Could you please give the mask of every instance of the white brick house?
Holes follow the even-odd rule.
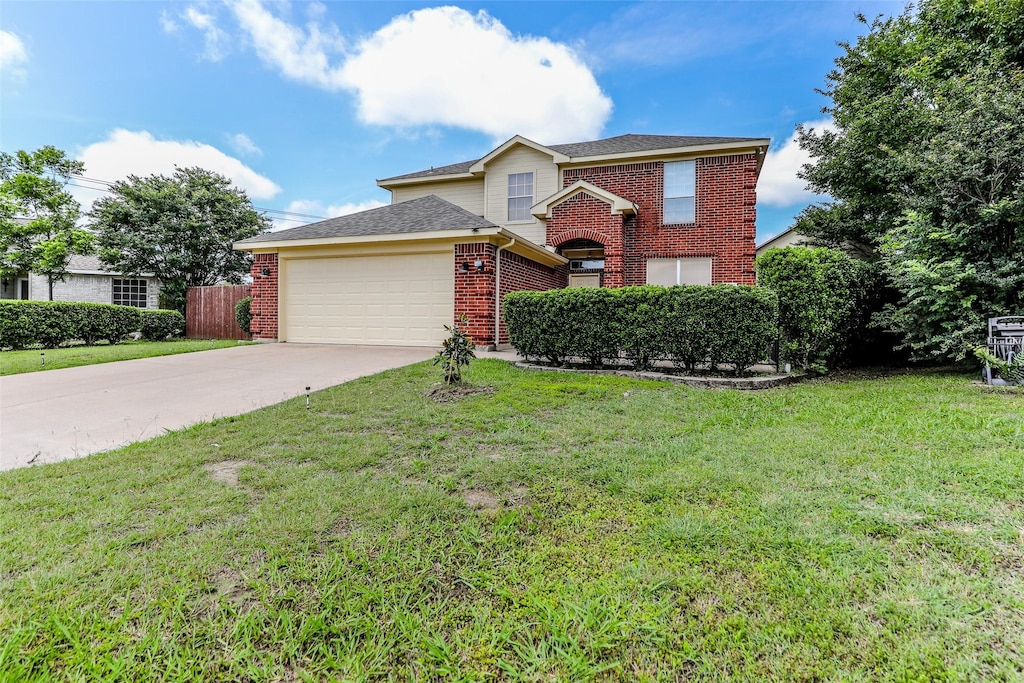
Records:
[[[158,308],[160,281],[150,274],[131,277],[103,270],[98,256],[75,256],[69,262],[69,274],[63,282],[54,282],[54,301],[71,301],[128,305],[153,309]],[[0,298],[11,299],[48,300],[48,284],[45,276],[30,274],[15,278],[5,279],[0,290]]]

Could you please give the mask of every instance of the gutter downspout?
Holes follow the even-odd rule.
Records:
[[[507,244],[498,246],[496,250],[495,285],[495,325],[494,330],[495,334],[494,345],[494,351],[498,349],[500,338],[500,315],[501,297],[500,293],[501,273],[501,251],[514,245],[517,240],[513,237]]]

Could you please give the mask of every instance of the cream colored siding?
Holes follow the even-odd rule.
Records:
[[[452,252],[403,254],[333,258],[285,259],[282,265],[282,308],[283,340],[293,342],[382,345],[432,346],[440,343],[445,336],[443,325],[452,323],[454,307],[454,269]]]
[[[543,222],[534,218],[524,222],[508,222],[508,175],[515,173],[533,172],[534,192],[533,204],[551,195],[558,190],[558,169],[550,156],[524,146],[516,146],[487,164],[485,176],[486,180],[486,197],[485,218],[512,231],[537,244],[542,245],[546,242],[546,228]]]
[[[484,216],[484,178],[464,180],[455,180],[443,182],[417,184],[406,186],[399,186],[392,189],[392,203],[397,203],[434,194],[443,199],[463,208],[472,213],[480,216]]]

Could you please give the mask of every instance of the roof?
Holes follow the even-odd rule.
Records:
[[[70,257],[67,269],[69,272],[80,271],[87,271],[91,272],[106,271],[98,256],[94,255],[81,255],[75,254]]]
[[[279,242],[323,238],[397,234],[499,227],[493,223],[435,195],[423,197],[276,232],[263,234],[235,242],[236,246],[251,243]]]
[[[763,138],[705,136],[681,136],[627,134],[598,140],[554,145],[547,145],[548,149],[573,158],[618,154],[625,154],[666,149],[674,149],[722,144],[749,142],[762,142]],[[480,158],[383,179],[378,182],[469,173],[472,166],[478,162]]]

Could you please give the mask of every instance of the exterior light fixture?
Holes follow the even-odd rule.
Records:
[[[478,272],[483,272],[484,270],[484,262],[481,260],[475,260],[474,265]]]
[[[270,269],[267,267],[263,267],[260,272],[263,277],[269,277],[270,275]]]
[[[469,263],[465,261],[461,263],[461,270],[464,272],[468,272],[470,269]]]

